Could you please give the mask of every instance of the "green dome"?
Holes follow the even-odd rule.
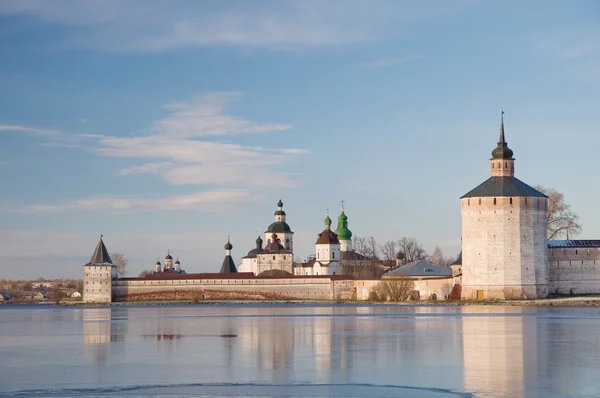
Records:
[[[332,222],[329,216],[330,215],[327,215],[324,221],[325,228],[326,230],[330,230],[330,229]]]
[[[352,236],[352,232],[348,229],[347,217],[344,212],[343,209],[342,211],[338,218],[338,226],[335,232],[338,237],[339,240],[351,240]]]

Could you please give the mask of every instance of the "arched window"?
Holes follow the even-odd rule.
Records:
[[[273,257],[273,260],[277,259],[276,258],[275,254]]]
[[[317,252],[317,261],[319,258],[319,254],[321,253]]]

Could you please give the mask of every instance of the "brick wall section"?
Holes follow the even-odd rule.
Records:
[[[589,247],[583,247],[579,248],[549,248],[549,268],[550,288],[551,292],[563,294],[596,294],[600,293],[600,248]]]
[[[111,302],[112,292],[112,275],[111,277],[112,270],[112,266],[108,265],[89,265],[84,267],[83,294],[83,301],[91,303],[102,303]]]
[[[546,219],[547,199],[532,197],[483,197],[461,199],[463,260],[462,261],[462,299],[512,299],[545,297],[548,293],[548,268],[546,242]]]
[[[219,279],[215,278],[195,279],[141,279],[118,280],[113,282],[113,301],[127,301],[157,299],[188,299],[195,296],[206,299],[272,299],[329,300],[337,299],[348,300],[356,297],[355,280],[340,278],[299,278],[233,278]]]

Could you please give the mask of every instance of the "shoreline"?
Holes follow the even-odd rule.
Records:
[[[433,301],[425,300],[420,301],[384,302],[345,300],[255,300],[210,300],[193,302],[193,300],[158,300],[136,301],[125,301],[105,303],[86,303],[82,301],[72,302],[64,302],[57,304],[50,302],[16,302],[0,303],[6,305],[31,305],[71,307],[108,307],[131,306],[200,306],[233,304],[238,305],[255,305],[268,304],[291,305],[324,305],[328,306],[336,305],[387,306],[470,306],[474,305],[503,306],[536,307],[544,306],[581,307],[593,307],[600,306],[600,295],[584,295],[552,298],[525,300],[444,300]]]

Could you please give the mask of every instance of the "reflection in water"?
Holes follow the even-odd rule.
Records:
[[[318,385],[320,393],[311,395],[376,395],[377,386],[409,387],[413,393],[385,391],[382,395],[432,396],[442,391],[470,392],[477,397],[529,397],[600,396],[600,381],[597,375],[600,359],[599,310],[590,308],[532,308],[489,306],[366,306],[252,305],[247,304],[179,307],[139,307],[26,309],[0,310],[0,355],[11,360],[0,364],[0,397],[9,396],[11,391],[30,390],[41,391],[37,396],[78,394],[59,390],[79,388],[89,389],[142,388],[125,393],[116,389],[113,395],[153,396],[159,393],[143,390],[144,386],[168,389],[170,394],[178,386],[189,386],[181,394],[188,396],[203,395],[210,384],[214,395],[225,395],[219,386],[226,385],[232,395],[273,395],[263,386],[278,385],[282,394],[295,395],[299,386]],[[36,377],[30,376],[37,368]]]

